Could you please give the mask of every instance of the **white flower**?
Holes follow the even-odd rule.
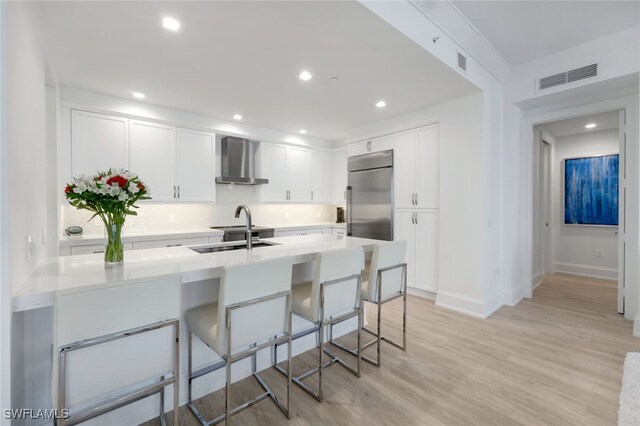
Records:
[[[128,187],[128,191],[132,194],[135,194],[139,192],[140,190],[135,182],[130,182]]]
[[[126,201],[129,197],[127,193],[123,191],[118,195],[118,200],[121,201]]]
[[[74,190],[73,188],[74,193],[79,194],[80,194],[86,191],[87,190],[87,186],[84,181],[80,180],[76,180]]]
[[[118,187],[120,186],[115,185],[114,186],[110,186],[107,191],[109,195],[113,197],[118,196],[121,192],[121,188]]]

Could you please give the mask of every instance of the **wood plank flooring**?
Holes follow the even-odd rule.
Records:
[[[432,301],[410,296],[408,300],[408,349],[405,353],[383,342],[381,369],[364,363],[361,378],[357,378],[336,364],[325,371],[325,401],[319,404],[296,386],[292,387],[292,418],[288,422],[272,402],[264,401],[233,417],[231,423],[245,425],[597,425],[615,425],[624,355],[630,351],[640,351],[640,339],[632,337],[632,324],[616,313],[616,282],[555,274],[547,276],[529,300],[525,299],[514,308],[504,307],[484,321],[436,307]],[[393,302],[384,311],[385,334],[399,337],[401,304]],[[198,405],[209,417],[223,409],[223,393],[217,392],[198,401]],[[252,377],[232,386],[234,395],[241,398],[261,392]],[[271,370],[263,374],[278,392],[284,390],[282,377]],[[313,351],[294,359],[294,373],[313,362]],[[181,408],[181,421],[184,426],[198,423],[186,406]],[[348,335],[343,342],[354,340]]]

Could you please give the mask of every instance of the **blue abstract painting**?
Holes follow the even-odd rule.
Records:
[[[565,224],[598,225],[618,226],[618,196],[619,174],[619,154],[594,157],[569,159],[565,159],[565,177],[564,212]]]

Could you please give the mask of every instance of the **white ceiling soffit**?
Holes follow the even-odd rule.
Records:
[[[636,0],[632,1],[476,1],[452,0],[453,4],[467,19],[496,49],[512,66],[516,66],[635,26],[640,25],[640,2]]]
[[[543,124],[542,127],[551,134],[556,137],[566,136],[585,133],[590,133],[600,131],[615,129],[619,128],[618,119],[618,111],[612,111],[603,113],[596,114],[547,123]],[[584,128],[588,123],[595,123],[597,127],[590,129]]]
[[[186,110],[225,119],[240,113],[244,122],[294,133],[305,128],[310,136],[333,140],[342,139],[349,129],[420,109],[475,92],[477,88],[357,2],[46,2],[42,4],[48,57],[61,84],[129,99],[133,90],[147,94],[144,102]],[[161,20],[166,15],[176,17],[183,25],[176,34],[162,28]],[[299,81],[298,73],[308,69],[314,77],[308,82]],[[375,102],[385,100],[388,107],[376,109]],[[338,77],[338,82],[331,82],[330,77]]]

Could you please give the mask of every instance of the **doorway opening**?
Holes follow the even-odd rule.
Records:
[[[600,280],[617,283],[617,311],[624,314],[625,255],[624,215],[626,190],[625,185],[626,118],[624,110],[615,110],[537,124],[533,128],[533,211],[532,288],[534,289],[551,274],[563,274]]]

